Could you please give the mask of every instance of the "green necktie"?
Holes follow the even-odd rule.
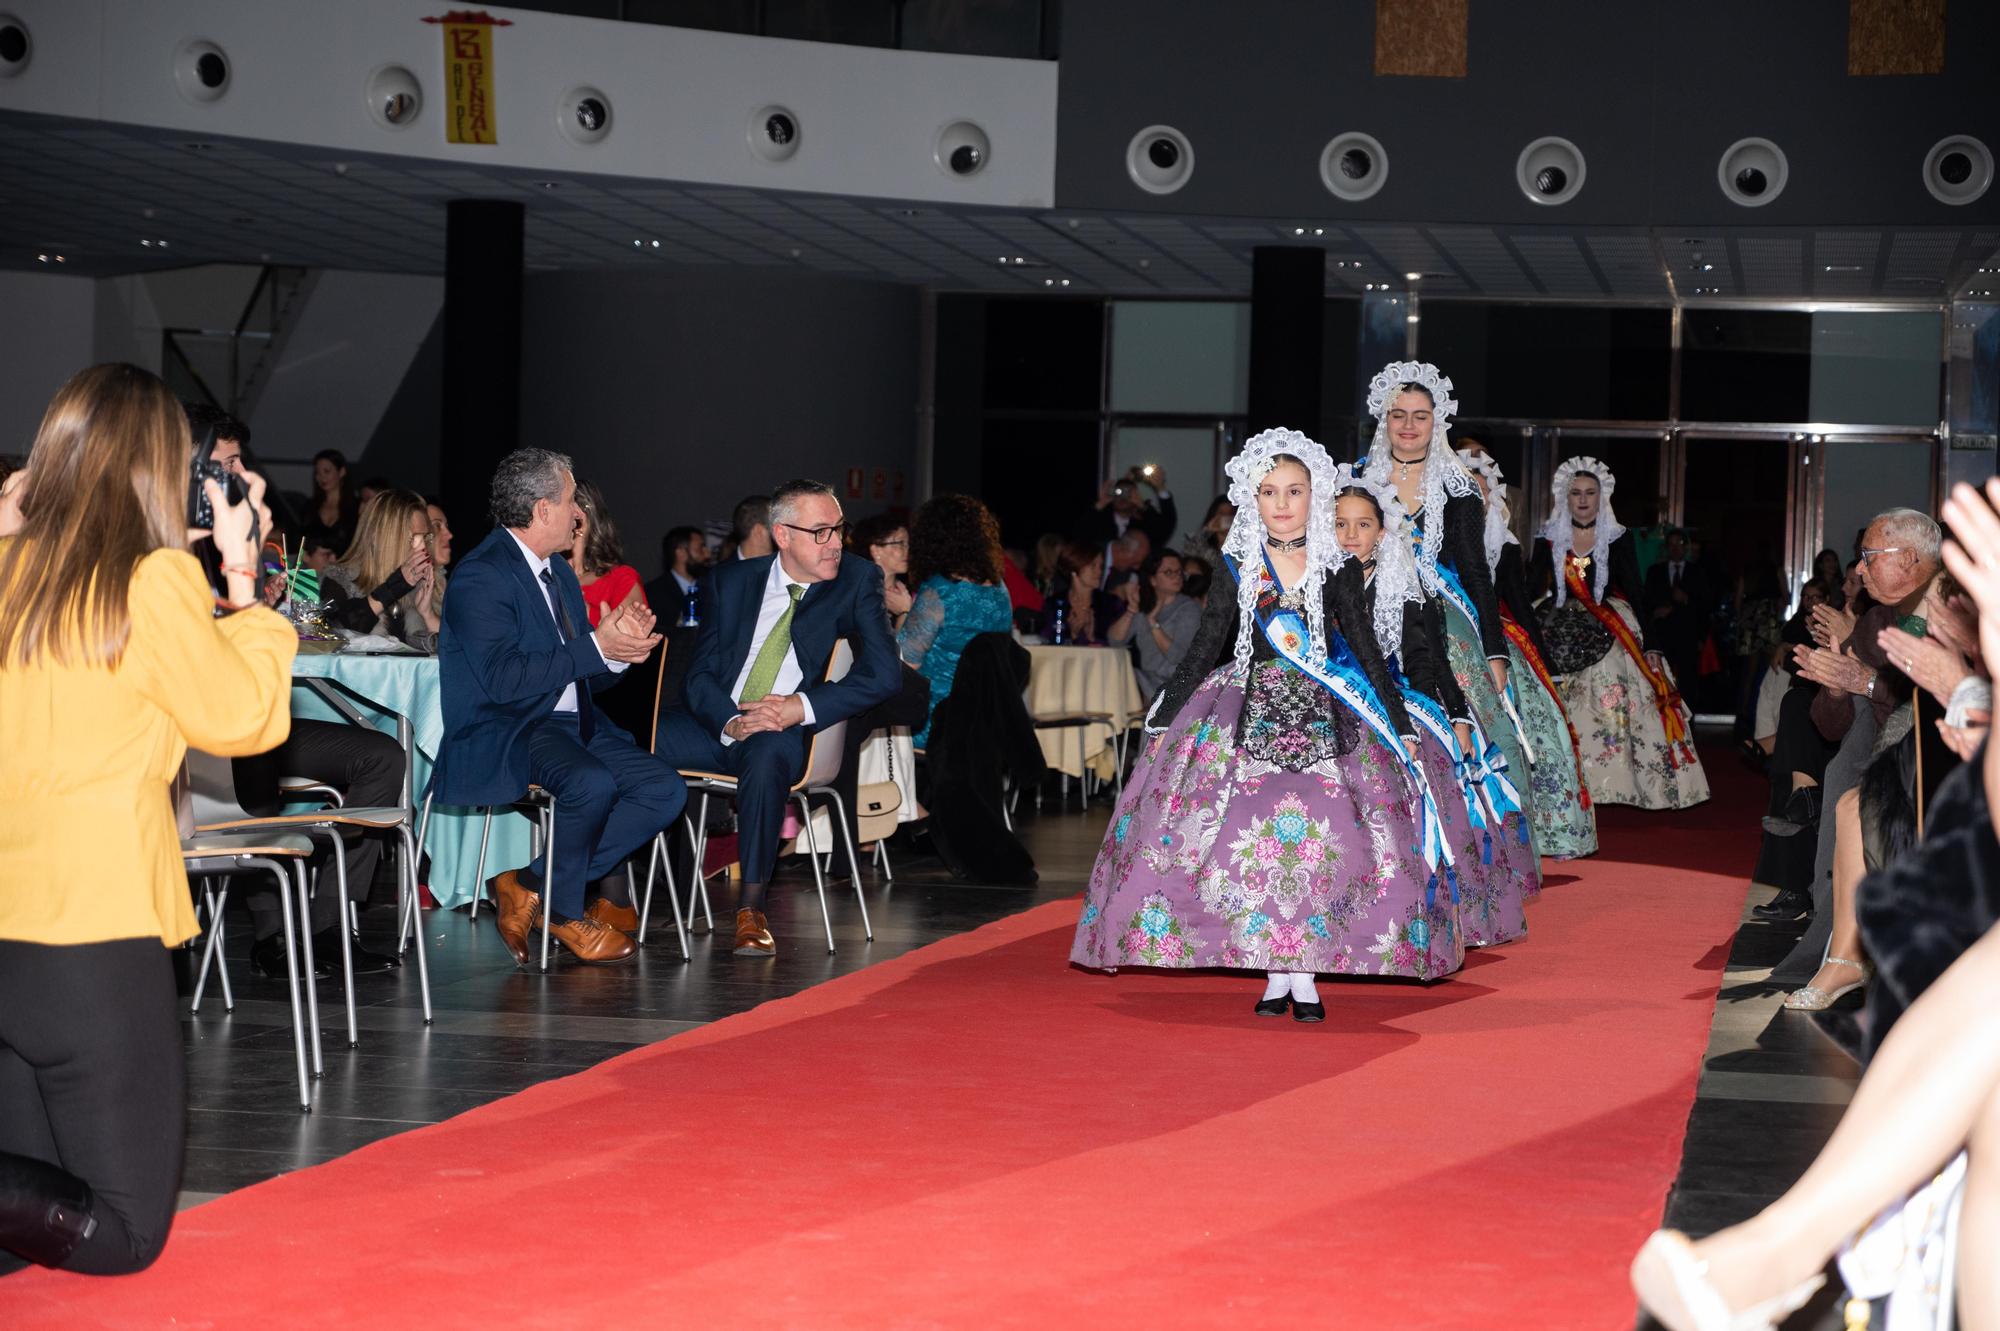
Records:
[[[806,588],[795,584],[786,587],[791,600],[775,622],[755,658],[739,699],[743,703],[755,702],[769,695],[780,671],[782,663],[791,646],[791,625],[798,603]]]

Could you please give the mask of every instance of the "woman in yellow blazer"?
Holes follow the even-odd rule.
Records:
[[[20,1259],[82,1272],[119,1274],[148,1266],[163,1246],[173,1215],[182,1157],[185,1105],[182,1044],[168,949],[197,934],[168,788],[189,745],[224,756],[262,752],[286,738],[294,629],[255,598],[253,517],[268,531],[261,477],[247,477],[250,501],[232,505],[207,481],[227,589],[218,597],[186,545],[190,434],[180,405],[159,378],[131,365],[100,365],[75,376],[51,401],[30,455],[17,532],[0,540],[0,1272]]]

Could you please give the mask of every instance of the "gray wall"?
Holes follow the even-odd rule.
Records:
[[[1848,5],[1820,0],[1518,0],[1471,4],[1466,79],[1374,76],[1374,6],[1361,0],[1287,0],[1246,8],[1200,0],[1095,0],[1063,6],[1056,195],[1061,207],[1268,217],[1453,221],[1516,224],[1965,225],[2000,219],[2000,186],[1961,208],[1938,203],[1922,188],[1921,163],[1931,145],[1951,133],[1970,133],[2000,148],[2000,100],[1990,89],[1992,54],[2000,48],[2000,4],[1955,2],[1948,8],[1945,74],[1919,77],[1851,77],[1846,74]],[[1780,198],[1748,210],[1728,202],[1716,187],[1716,161],[1732,142],[1766,136],[1787,151],[1791,178]],[[1517,154],[1542,135],[1566,136],[1586,154],[1586,186],[1570,204],[1547,208],[1525,199],[1513,182]],[[1318,181],[1318,154],[1333,135],[1355,129],[1377,137],[1391,160],[1385,188],[1363,203],[1339,202]],[[1125,145],[1138,130],[1159,122],[1181,129],[1194,147],[1194,175],[1178,194],[1149,196],[1125,175]]]
[[[26,457],[51,398],[69,378],[92,363],[94,284],[90,279],[17,272],[0,272],[0,362],[7,369],[0,381],[0,453]]]
[[[737,499],[801,474],[833,484],[851,519],[869,515],[888,503],[846,497],[847,469],[902,471],[907,502],[914,475],[919,323],[915,289],[800,272],[743,269],[627,274],[543,274],[526,282],[522,383],[522,441],[570,453],[580,474],[601,486],[625,537],[627,559],[649,578],[659,572],[659,538],[673,525],[726,518]]]

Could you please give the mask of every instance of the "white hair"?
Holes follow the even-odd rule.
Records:
[[[1883,511],[1873,518],[1870,525],[1881,525],[1886,540],[1912,552],[1921,560],[1934,564],[1938,563],[1942,534],[1938,523],[1925,513],[1909,508],[1900,507]]]

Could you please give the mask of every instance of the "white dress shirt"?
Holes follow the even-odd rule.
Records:
[[[790,601],[789,586],[804,585],[809,590],[811,584],[796,584],[786,576],[780,557],[773,556],[748,651],[729,693],[731,700],[740,698],[761,648]],[[787,649],[771,689],[771,697],[798,693],[803,674],[794,646]],[[800,693],[805,725],[815,724],[815,716],[809,699]],[[719,737],[725,746],[736,741],[725,733]]]
[[[551,558],[537,555],[509,528],[508,533],[514,540],[530,567],[538,591],[542,593],[542,599],[559,631],[562,624],[551,599],[551,589],[541,581],[542,575],[551,568]],[[579,704],[576,683],[572,682],[566,686],[553,709],[556,714],[579,712]],[[605,661],[606,666],[614,673],[622,673],[630,663]],[[588,631],[587,617],[585,623],[576,627],[581,631]],[[592,646],[597,647],[595,636],[591,633]],[[600,647],[598,656],[603,660]]]
[[[685,576],[677,570],[670,570],[672,576],[676,583],[684,594],[692,594],[696,589],[699,583],[695,579]]]

